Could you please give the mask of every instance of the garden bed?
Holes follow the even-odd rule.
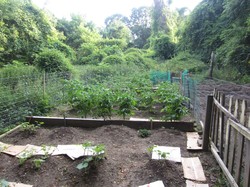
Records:
[[[33,136],[19,130],[14,131],[0,140],[5,143],[20,145],[32,144],[36,145],[40,145],[79,144],[90,141],[94,144],[104,144],[106,147],[106,158],[95,167],[86,172],[77,169],[76,167],[84,158],[77,159],[73,161],[66,156],[50,156],[42,165],[39,169],[36,170],[32,162],[33,157],[28,160],[20,167],[17,158],[1,153],[0,156],[0,176],[8,181],[20,182],[37,186],[49,187],[54,186],[85,186],[98,187],[102,186],[106,187],[119,186],[137,186],[160,180],[168,187],[185,186],[185,181],[181,164],[168,161],[156,161],[150,159],[151,155],[147,150],[151,145],[163,145],[180,147],[182,157],[192,157],[199,156],[203,166],[207,180],[210,186],[214,186],[218,177],[219,172],[219,168],[216,163],[210,152],[188,152],[186,149],[186,133],[176,130],[163,128],[151,131],[152,135],[146,138],[142,138],[138,137],[137,130],[121,125],[107,125],[102,127],[94,128],[64,127],[43,127],[38,129]]]

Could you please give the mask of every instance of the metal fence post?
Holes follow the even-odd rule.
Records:
[[[208,95],[207,97],[207,101],[206,114],[204,127],[203,132],[203,142],[202,147],[204,151],[208,151],[209,145],[209,135],[211,126],[212,110],[213,101],[213,97],[212,95]]]

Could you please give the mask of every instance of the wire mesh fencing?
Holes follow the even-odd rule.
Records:
[[[14,77],[0,78],[0,129],[2,129],[16,124],[16,123],[24,120],[25,116],[30,115],[39,115],[45,112],[46,107],[58,105],[63,100],[64,90],[64,80],[69,76],[65,73],[36,73],[31,75]]]

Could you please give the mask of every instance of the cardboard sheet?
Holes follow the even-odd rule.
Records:
[[[165,187],[162,181],[155,181],[157,182],[153,182],[149,184],[146,184],[138,187]]]
[[[181,162],[181,154],[180,147],[176,147],[160,146],[156,146],[153,148],[152,155],[152,159],[158,160],[163,159],[172,161],[177,162]]]
[[[209,185],[207,184],[200,184],[187,180],[186,181],[186,187],[209,187]]]

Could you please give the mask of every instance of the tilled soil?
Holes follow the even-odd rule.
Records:
[[[14,182],[20,182],[33,185],[36,187],[85,187],[133,187],[160,180],[164,182],[165,186],[172,187],[180,187],[185,186],[185,181],[181,164],[168,161],[155,161],[150,159],[150,154],[147,150],[151,145],[173,146],[177,146],[181,148],[181,153],[182,157],[200,157],[207,180],[210,186],[214,186],[219,179],[220,173],[219,167],[210,152],[188,152],[186,149],[186,134],[177,130],[171,129],[164,129],[152,130],[152,136],[145,138],[138,137],[137,131],[133,129],[123,126],[110,125],[101,127],[94,129],[89,129],[69,127],[46,128],[44,127],[37,130],[36,134],[30,135],[20,131],[16,131],[2,139],[0,141],[11,144],[22,145],[30,144],[41,145],[75,144],[79,144],[90,141],[94,144],[105,144],[106,148],[106,158],[95,167],[93,167],[87,172],[80,171],[75,167],[85,158],[80,158],[74,161],[66,156],[50,156],[42,165],[40,169],[36,169],[32,163],[33,157],[20,166],[17,158],[1,153],[0,156],[0,178]]]

